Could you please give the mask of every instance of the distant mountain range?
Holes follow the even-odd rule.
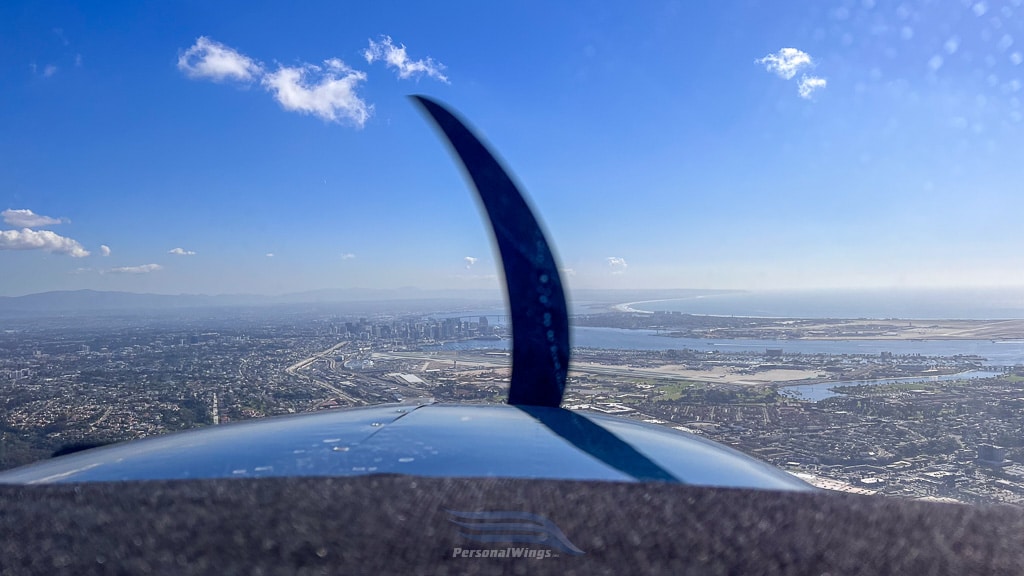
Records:
[[[374,302],[403,301],[424,301],[477,303],[481,305],[500,305],[504,297],[498,290],[426,290],[414,288],[384,289],[356,289],[320,290],[272,296],[245,294],[214,295],[188,294],[173,295],[87,290],[45,292],[13,297],[0,297],[0,314],[7,316],[35,315],[45,313],[140,311],[190,308]],[[727,291],[681,290],[581,290],[573,293],[570,298],[578,304],[610,304],[633,301],[682,298]]]
[[[173,295],[108,291],[85,290],[44,292],[14,297],[0,297],[0,313],[78,312],[86,311],[157,310],[189,308],[248,306],[265,306],[269,305],[408,300],[428,300],[452,297],[451,291],[445,292],[408,289],[378,290],[359,289],[323,290],[272,296],[248,294],[227,294],[219,295],[187,294]],[[496,291],[467,291],[456,296],[460,299],[471,300],[498,300],[502,296]]]

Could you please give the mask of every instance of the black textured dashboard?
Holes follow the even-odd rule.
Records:
[[[837,494],[710,488],[658,483],[627,483],[548,480],[430,478],[391,475],[338,478],[292,478],[68,484],[41,486],[0,486],[0,574],[104,573],[165,574],[421,573],[426,574],[555,573],[564,574],[1024,574],[1024,509],[1008,506],[967,506]],[[479,542],[462,534],[488,531],[463,529],[453,521],[453,512],[519,512],[546,519],[582,554],[568,553],[553,540],[528,543]]]

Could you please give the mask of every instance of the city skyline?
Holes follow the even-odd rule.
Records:
[[[454,160],[406,95],[423,92],[448,103],[465,115],[506,161],[548,228],[569,289],[751,289],[1024,286],[1023,230],[1014,222],[1024,202],[1014,188],[1024,172],[1016,157],[1024,130],[1021,109],[1024,29],[1021,2],[886,5],[867,0],[781,7],[753,2],[615,7],[584,4],[434,7],[389,3],[355,7],[321,3],[276,7],[134,4],[10,3],[0,8],[0,43],[8,57],[0,65],[3,133],[0,137],[0,296],[83,289],[175,294],[279,294],[327,289],[498,289],[500,277],[489,234]]]

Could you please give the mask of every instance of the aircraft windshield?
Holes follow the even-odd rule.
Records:
[[[502,403],[509,393],[511,329],[500,256],[458,167],[408,94],[425,93],[464,113],[516,175],[551,239],[569,302],[572,352],[563,407],[652,423],[726,444],[828,489],[902,497],[1024,503],[1024,271],[1020,151],[1024,142],[1024,1],[810,0],[803,2],[671,2],[616,6],[587,3],[348,4],[313,2],[299,5],[5,2],[0,8],[0,217],[0,468],[46,459],[55,451],[271,416],[399,402]]]

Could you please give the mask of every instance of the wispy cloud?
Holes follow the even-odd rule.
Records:
[[[801,97],[805,99],[810,99],[816,90],[825,88],[827,84],[827,80],[821,77],[809,76],[804,75],[800,80],[798,87],[798,92]]]
[[[63,45],[66,46],[70,44],[70,42],[64,32],[63,28],[56,27],[52,29],[53,34],[58,37]]]
[[[471,269],[474,264],[478,261],[478,258],[473,257],[469,256],[465,256],[467,257],[464,257],[465,267],[467,269]]]
[[[177,247],[168,251],[169,254],[185,256],[191,256],[196,254],[196,251],[187,250]]]
[[[89,256],[90,252],[84,249],[80,243],[70,238],[64,237],[47,230],[36,231],[25,228],[21,230],[0,230],[0,250],[40,250],[60,254],[65,254],[75,258],[79,258]]]
[[[56,225],[67,221],[62,218],[57,218],[36,214],[32,210],[26,209],[7,209],[0,213],[6,223],[10,225],[25,228],[33,228],[43,226]]]
[[[366,80],[366,74],[353,69],[337,58],[326,60],[323,67],[309,64],[298,67],[281,67],[275,72],[266,74],[261,81],[285,110],[312,114],[328,121],[348,120],[357,127],[362,127],[372,114],[372,107],[355,93],[359,83]]]
[[[571,268],[564,268],[560,269],[560,273],[561,272],[563,276],[570,277],[575,277],[577,273],[575,269]]]
[[[101,245],[100,248],[100,252],[102,256],[110,256],[111,252],[111,249],[106,245]]]
[[[142,274],[151,273],[162,269],[162,266],[158,264],[145,264],[145,265],[121,267],[112,268],[106,271],[109,273],[116,274]]]
[[[457,274],[448,277],[459,282],[479,282],[484,281],[491,282],[498,279],[498,275],[493,273],[483,274],[474,274],[471,273],[467,274]]]
[[[241,81],[251,81],[259,77],[262,73],[262,66],[254,60],[229,47],[201,35],[193,45],[180,55],[178,62],[178,68],[192,78],[204,78],[219,82],[227,79]]]
[[[272,258],[274,257],[274,253],[267,253],[264,255],[268,258]]]
[[[58,70],[58,66],[51,64],[47,64],[40,70],[38,65],[32,61],[29,65],[31,71],[34,76],[45,78],[49,78],[55,75]]]
[[[628,267],[628,265],[625,259],[621,257],[616,257],[607,257],[606,261],[608,265],[611,270],[612,274],[623,274]]]
[[[313,115],[330,122],[348,121],[355,126],[362,127],[372,114],[374,108],[357,94],[357,89],[367,78],[365,73],[352,68],[337,58],[326,59],[322,65],[306,64],[295,66],[280,66],[274,71],[268,72],[263,64],[252,58],[204,36],[179,57],[178,68],[191,78],[209,79],[214,81],[231,80],[246,82],[257,81],[272,95],[285,110]]]
[[[783,79],[792,79],[801,68],[809,67],[813,66],[813,62],[809,54],[795,48],[783,48],[776,53],[770,54],[755,61],[757,63],[763,64],[767,70],[773,72]]]
[[[378,43],[370,39],[368,48],[363,51],[363,56],[370,65],[376,61],[384,61],[388,67],[395,69],[399,78],[405,79],[424,76],[432,77],[444,83],[449,83],[448,78],[443,72],[446,66],[429,58],[411,61],[406,51],[406,47],[400,43],[397,47],[389,36],[383,35]]]
[[[352,253],[345,253],[341,254],[341,259],[344,260],[351,260],[356,258],[356,255]]]
[[[795,48],[786,47],[776,53],[770,54],[762,58],[755,60],[756,63],[763,64],[767,70],[786,80],[792,80],[800,70],[807,69],[815,67],[815,63],[809,54]],[[798,84],[798,93],[801,98],[810,99],[815,91],[826,88],[827,80],[821,77],[802,74]]]

